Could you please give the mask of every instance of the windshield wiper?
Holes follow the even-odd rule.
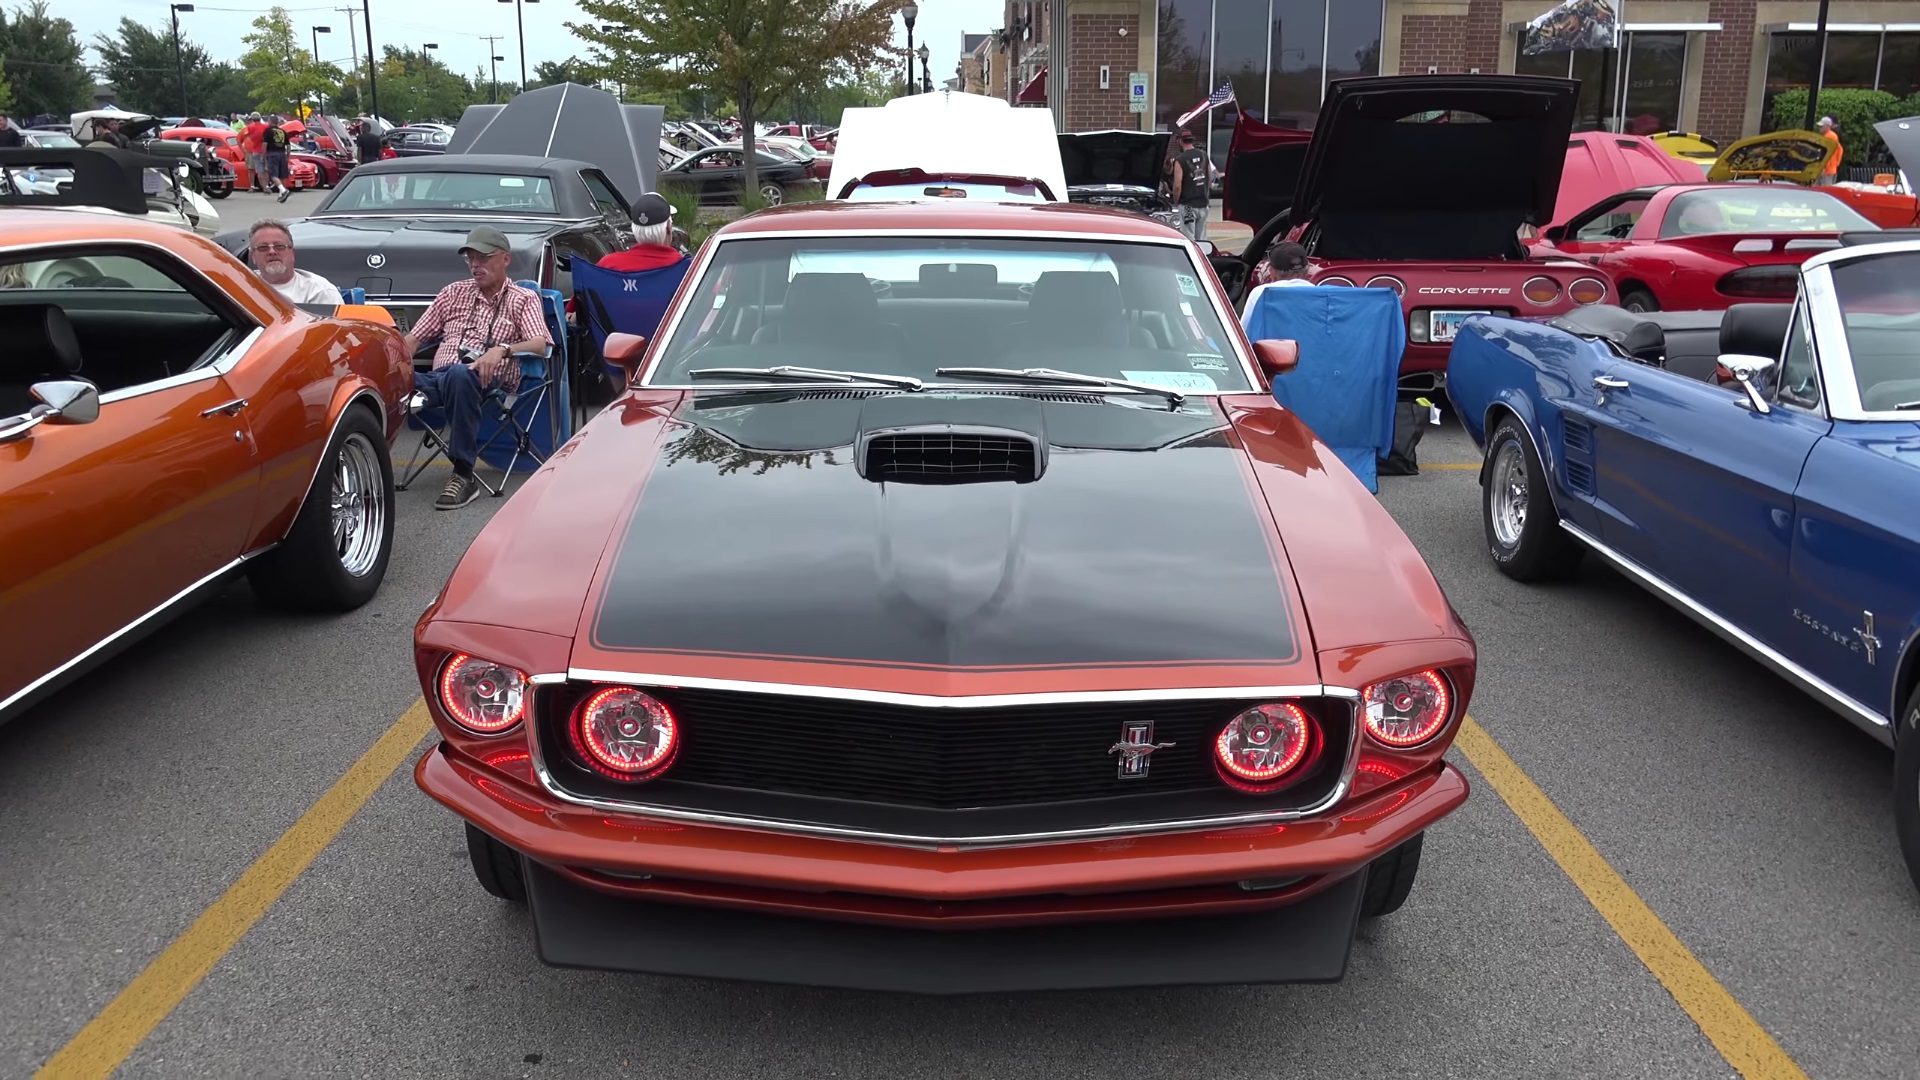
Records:
[[[913,377],[782,365],[769,367],[708,368],[692,370],[688,373],[690,378],[765,378],[801,381],[866,382],[918,391],[924,387],[922,381]]]
[[[1168,400],[1170,410],[1184,402],[1186,396],[1182,392],[1154,384],[1095,376],[1046,368],[1007,369],[1003,368],[946,367],[936,369],[935,374],[946,377],[1017,380],[1103,387],[1163,396]]]
[[[1920,401],[1909,401],[1911,402],[1900,403],[1893,406],[1893,411],[1906,411],[1916,409],[1920,409]]]

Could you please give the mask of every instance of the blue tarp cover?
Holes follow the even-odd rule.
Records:
[[[1318,286],[1261,289],[1242,319],[1250,340],[1289,339],[1299,342],[1298,367],[1273,381],[1275,399],[1302,419],[1373,492],[1378,490],[1376,462],[1392,448],[1399,365],[1405,346],[1405,325],[1399,297],[1389,289]]]

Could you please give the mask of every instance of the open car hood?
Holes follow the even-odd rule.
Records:
[[[444,150],[448,154],[498,154],[571,159],[588,162],[601,169],[630,204],[655,187],[664,109],[656,105],[624,105],[605,91],[572,83],[562,83],[519,94],[507,105],[469,105]]]
[[[1909,177],[1920,176],[1920,116],[1879,122],[1875,124],[1875,129],[1889,150],[1901,172]]]
[[[1291,206],[1313,133],[1305,130],[1274,127],[1242,113],[1233,134],[1225,170],[1223,214],[1227,220],[1243,223],[1257,229]]]
[[[1788,130],[1762,134],[1742,139],[1729,145],[1707,171],[1706,178],[1710,183],[1758,179],[1785,180],[1809,186],[1817,181],[1832,145],[1817,132],[1802,130]]]
[[[1095,185],[1116,185],[1152,189],[1158,187],[1171,136],[1171,132],[1152,132],[1110,130],[1084,133],[1062,133],[1057,136],[1066,185],[1071,188]]]
[[[1571,79],[1506,75],[1445,75],[1354,78],[1331,82],[1303,165],[1292,206],[1295,221],[1317,224],[1317,253],[1330,258],[1476,259],[1512,257],[1521,224],[1545,225],[1555,208],[1579,84]]]

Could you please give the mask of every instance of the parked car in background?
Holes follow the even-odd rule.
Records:
[[[1482,316],[1468,321],[1452,347],[1447,390],[1463,426],[1486,453],[1482,474],[1485,537],[1493,563],[1522,582],[1565,577],[1591,552],[1895,750],[1895,822],[1908,870],[1920,886],[1920,433],[1920,241],[1867,231],[1789,268],[1800,286],[1784,303],[1735,304],[1720,312],[1620,316],[1610,327],[1597,310],[1548,324]],[[1692,332],[1711,319],[1706,363],[1677,370],[1673,331]]]
[[[1754,182],[1811,186],[1819,180],[1832,144],[1815,131],[1785,130],[1748,137],[1729,145],[1707,171],[1706,180],[1718,182]],[[1881,186],[1844,182],[1818,188],[1882,228],[1910,228],[1920,224],[1920,200],[1897,183]],[[1895,144],[1903,146],[1910,163],[1920,151],[1915,138],[1898,128],[1898,120],[1875,126],[1898,161],[1902,160]],[[1886,139],[1889,128],[1894,137]]]
[[[255,181],[250,171],[236,133],[220,128],[172,128],[159,132],[158,137],[163,141],[197,143],[207,148],[208,155],[220,159],[224,166],[218,175],[209,174],[203,182],[207,197],[217,199],[225,198],[237,188],[244,189],[251,187]],[[296,190],[305,190],[323,186],[320,171],[308,155],[290,154],[288,186]]]
[[[289,306],[272,288],[205,239],[154,223],[71,211],[6,209],[0,217],[0,334],[0,551],[0,625],[16,628],[0,653],[0,723],[17,714],[240,575],[247,576],[261,599],[281,608],[341,611],[371,600],[385,573],[394,534],[390,441],[404,426],[402,405],[412,386],[412,364],[400,336],[372,309],[330,309],[318,317]],[[74,187],[92,187],[109,158],[81,166]]]
[[[1047,110],[1016,108],[997,98],[961,92],[897,97],[883,106],[846,108],[828,185],[827,198],[861,200],[917,200],[1066,201],[1067,185],[1052,116]]]
[[[658,183],[663,191],[672,188],[693,191],[702,205],[738,205],[743,195],[745,173],[743,151],[737,147],[706,148],[692,153],[659,173]],[[769,151],[759,151],[756,166],[756,195],[770,205],[779,205],[793,198],[818,195],[820,182],[811,178],[808,165],[794,157],[784,157]]]
[[[1183,218],[1180,209],[1159,191],[1171,133],[1120,130],[1059,134],[1058,141],[1069,202],[1129,211],[1178,228]]]
[[[415,125],[392,129],[386,136],[396,155],[400,157],[430,156],[444,154],[452,137],[452,129],[437,125]]]
[[[835,148],[834,137],[837,133],[838,128],[828,128],[821,125],[799,124],[783,124],[770,127],[765,133],[767,137],[779,136],[790,137],[807,142],[816,149],[824,153],[831,154]]]
[[[1445,370],[1449,345],[1464,320],[1478,313],[1551,316],[1608,299],[1614,292],[1606,271],[1555,255],[1531,252],[1521,241],[1521,228],[1551,220],[1564,165],[1579,83],[1569,79],[1500,75],[1426,75],[1341,79],[1331,83],[1284,208],[1265,221],[1238,219],[1257,228],[1240,259],[1253,287],[1277,279],[1265,257],[1273,244],[1288,237],[1306,246],[1314,284],[1387,288],[1399,295],[1408,326],[1401,373],[1412,385],[1437,379]],[[1254,186],[1284,182],[1284,172],[1237,160],[1241,144],[1274,154],[1295,151],[1300,136],[1241,119],[1227,182],[1229,215],[1270,207]]]
[[[109,147],[85,148],[77,146],[0,150],[0,206],[57,209],[75,214],[108,215],[160,223],[211,237],[220,231],[220,215],[210,202],[191,187],[195,163],[179,156],[163,156]],[[181,152],[188,148],[173,144]]]
[[[1636,189],[1615,194],[1545,232],[1539,250],[1583,261],[1608,272],[1617,283],[1619,304],[1632,311],[1723,309],[1731,304],[1750,301],[1790,302],[1797,293],[1799,264],[1815,254],[1838,247],[1842,232],[1874,231],[1878,227],[1825,190],[1786,184],[1702,184]]]

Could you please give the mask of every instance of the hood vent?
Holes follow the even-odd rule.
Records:
[[[917,427],[884,429],[863,433],[855,449],[860,473],[868,481],[934,485],[1003,482],[1028,483],[1038,479],[1044,470],[1045,448],[1041,441],[1027,433],[1005,429],[951,425],[930,425]]]

